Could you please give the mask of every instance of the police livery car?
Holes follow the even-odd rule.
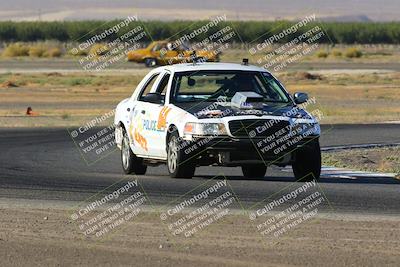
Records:
[[[139,84],[131,96],[118,104],[115,115],[115,137],[117,146],[121,149],[122,166],[124,173],[145,174],[148,165],[166,164],[170,177],[183,178],[190,178],[194,175],[196,166],[224,166],[241,167],[244,176],[250,178],[264,178],[268,166],[273,165],[282,166],[291,165],[297,180],[319,179],[321,167],[321,156],[319,143],[320,129],[318,119],[303,109],[309,99],[306,93],[296,93],[292,96],[287,92],[282,84],[269,72],[262,68],[249,65],[245,59],[242,64],[224,63],[197,63],[177,64],[155,68],[148,73]]]

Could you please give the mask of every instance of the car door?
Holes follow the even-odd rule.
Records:
[[[145,97],[139,97],[138,106],[135,108],[140,115],[142,125],[141,129],[143,138],[137,137],[142,140],[146,138],[146,156],[152,158],[160,158],[164,159],[166,157],[165,142],[167,128],[166,130],[167,122],[166,121],[170,108],[164,105],[165,96],[171,75],[168,71],[163,71],[159,76],[152,87],[149,93],[159,93],[161,96],[161,103],[155,103],[147,102]]]
[[[128,131],[130,135],[131,143],[131,148],[134,154],[141,156],[147,157],[149,148],[148,145],[149,141],[148,136],[146,136],[147,131],[145,130],[144,123],[146,116],[145,110],[147,110],[146,106],[148,103],[142,101],[143,98],[150,93],[157,81],[160,77],[160,72],[156,72],[149,77],[140,90],[139,94],[135,97],[133,105],[129,115],[130,119],[129,129]]]
[[[175,50],[169,48],[167,44],[168,43],[165,43],[160,46],[160,50],[159,50],[157,55],[157,59],[161,64],[165,64],[164,65],[177,63],[178,52]]]

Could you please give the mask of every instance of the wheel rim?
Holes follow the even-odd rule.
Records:
[[[172,137],[169,143],[168,148],[168,157],[167,161],[168,165],[168,168],[171,173],[174,173],[177,167],[178,150],[177,146],[177,142],[175,137]]]
[[[129,141],[126,135],[125,135],[123,140],[122,153],[122,161],[124,169],[128,169],[129,161]]]

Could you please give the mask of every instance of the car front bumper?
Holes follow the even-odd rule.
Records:
[[[245,164],[259,164],[263,163],[269,165],[273,164],[283,166],[290,164],[295,160],[296,151],[306,149],[312,148],[314,142],[318,142],[319,136],[309,136],[299,140],[288,140],[287,142],[277,145],[271,145],[259,138],[243,138],[221,137],[194,137],[191,141],[187,141],[185,146],[182,148],[184,153],[188,155],[192,158],[196,158],[201,163],[198,165],[209,165],[210,162],[225,166],[239,166]]]

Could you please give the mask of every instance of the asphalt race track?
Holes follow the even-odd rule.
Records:
[[[119,150],[115,150],[106,157],[91,165],[86,164],[82,159],[67,130],[62,128],[39,128],[35,129],[0,129],[0,196],[3,200],[10,199],[17,199],[47,201],[83,201],[102,190],[111,191],[128,180],[136,177],[123,175],[121,167]],[[295,183],[292,172],[284,172],[276,168],[272,168],[267,171],[267,176],[262,180],[249,180],[242,177],[240,168],[204,167],[196,169],[196,176],[191,180],[173,179],[169,177],[165,166],[149,167],[146,176],[136,176],[153,205],[163,205],[177,199],[194,188],[199,191],[208,184],[226,177],[229,184],[239,200],[242,208],[249,209],[259,205],[263,200],[277,192],[302,183]],[[371,214],[400,215],[400,180],[389,178],[370,177],[366,178],[348,179],[331,177],[333,178],[321,178],[319,186],[329,201],[329,205],[325,205],[322,209],[327,212]],[[379,143],[400,143],[400,124],[381,124],[379,125],[345,125],[323,126],[321,141],[321,147],[356,144]],[[215,177],[215,180],[208,180]]]

